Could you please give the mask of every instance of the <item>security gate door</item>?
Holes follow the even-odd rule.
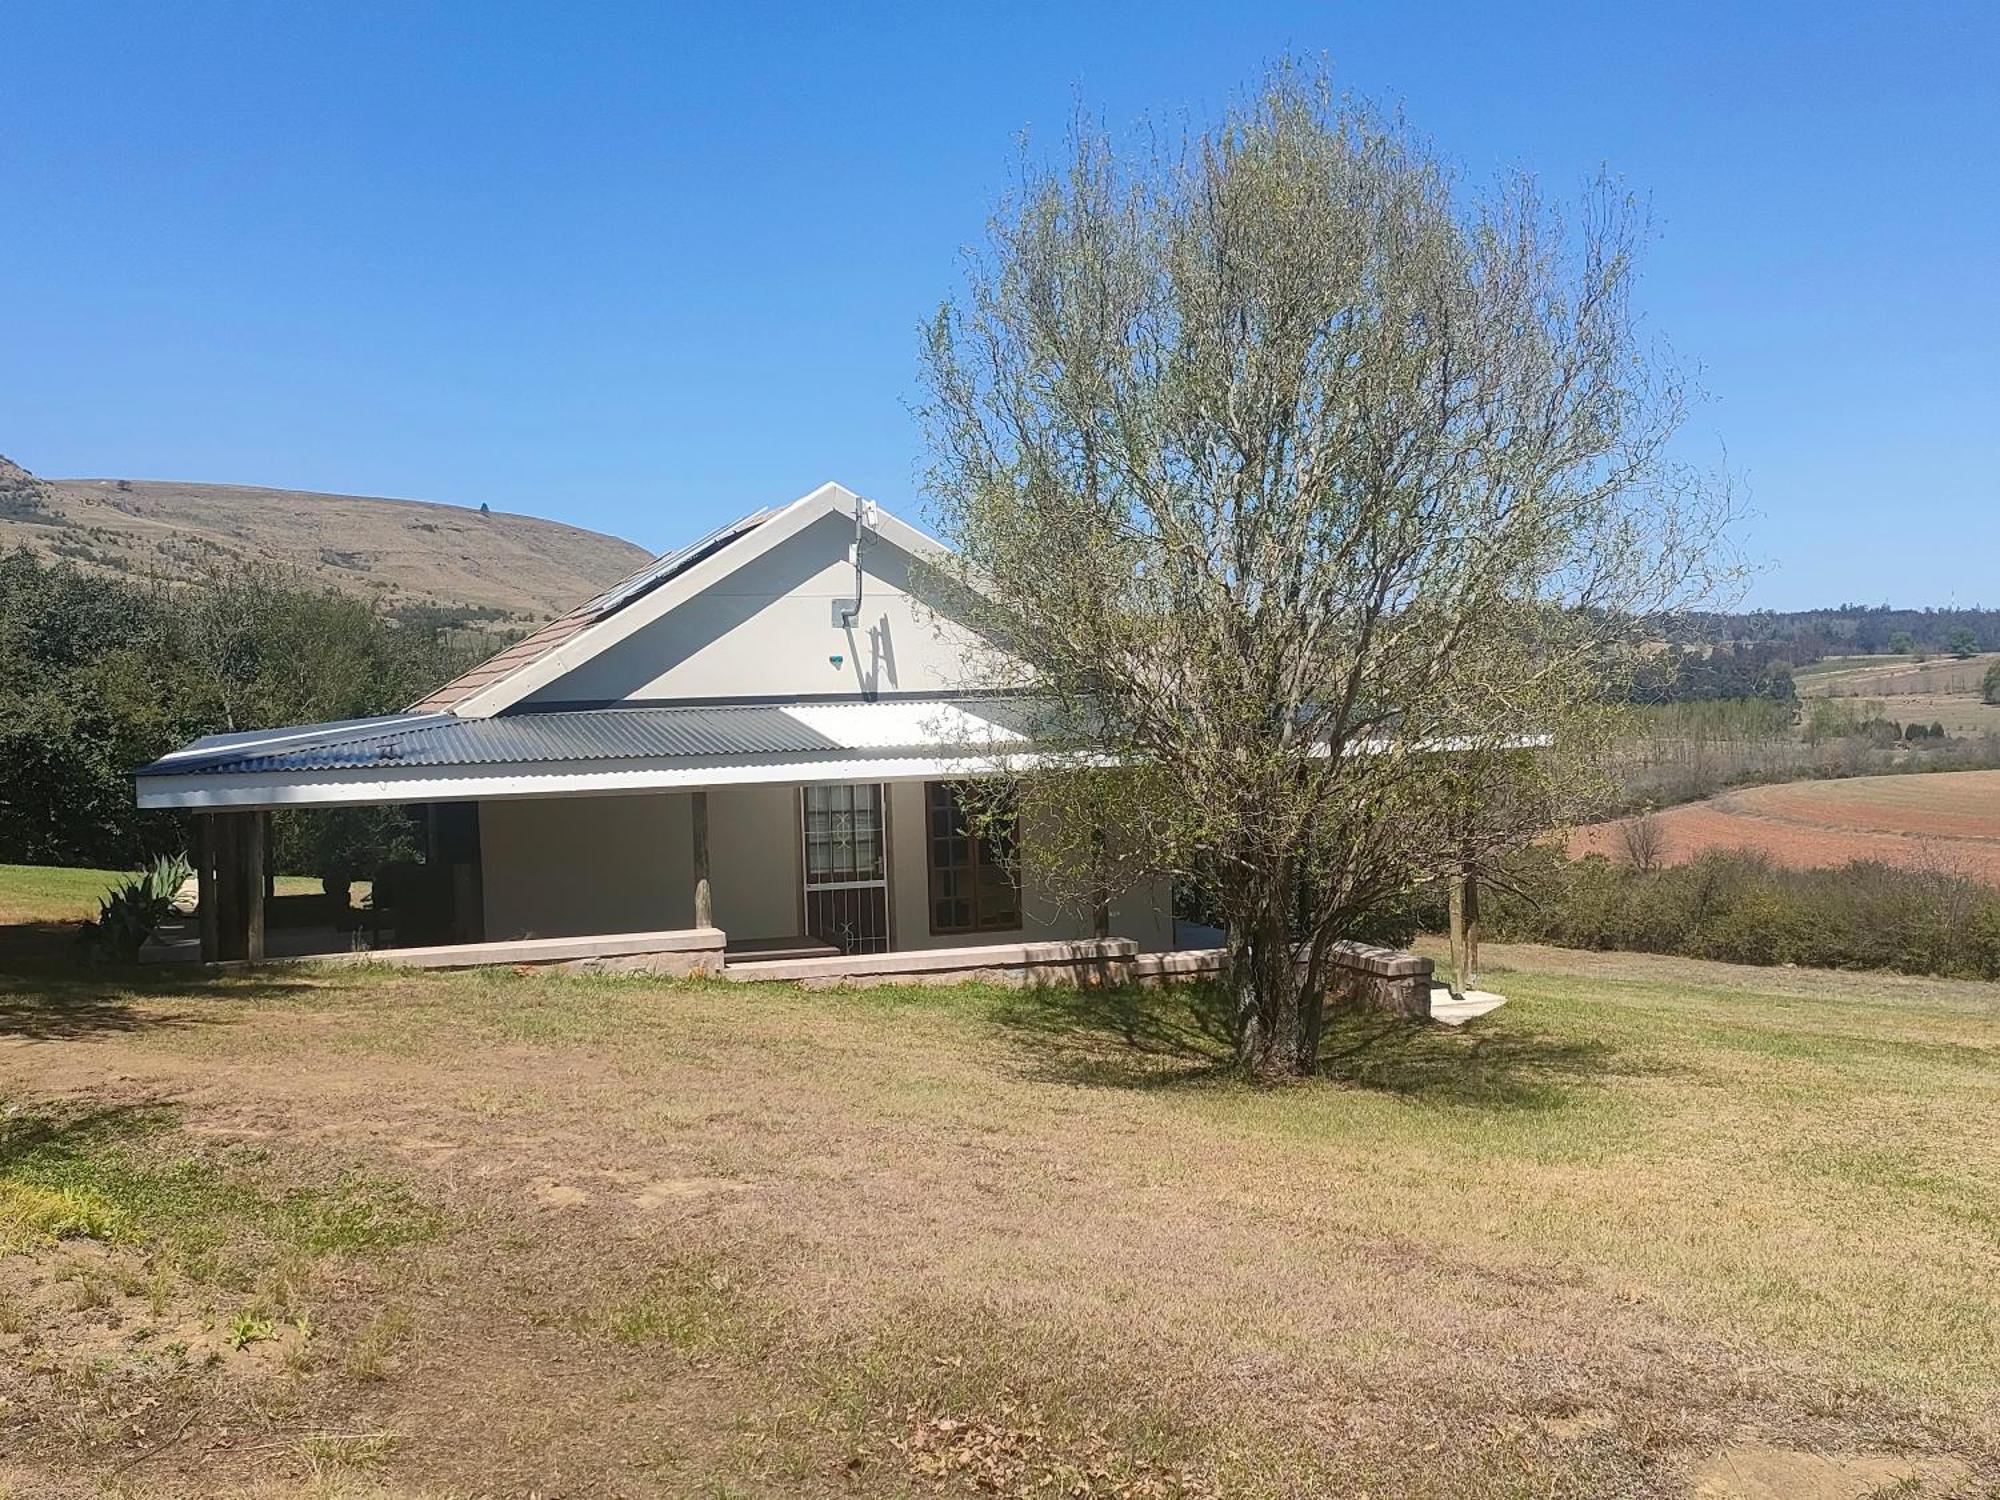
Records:
[[[882,952],[888,949],[886,858],[882,787],[876,784],[808,786],[802,789],[805,928],[808,935],[839,947],[844,954]]]

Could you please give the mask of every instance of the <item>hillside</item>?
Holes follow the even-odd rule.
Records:
[[[632,572],[649,557],[643,549],[622,540],[550,520],[416,501],[177,481],[39,478],[0,456],[0,551],[23,545],[46,557],[66,559],[90,571],[137,577],[185,578],[216,564],[238,560],[290,567],[318,581],[396,608],[435,606],[466,617],[520,624],[557,615]]]

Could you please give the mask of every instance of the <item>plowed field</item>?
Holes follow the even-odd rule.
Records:
[[[1711,850],[1752,849],[1797,869],[1868,859],[1909,866],[1940,866],[2000,885],[2000,771],[1989,770],[1802,782],[1745,789],[1659,813],[1667,863],[1683,863]],[[1572,837],[1571,854],[1601,853],[1616,860],[1626,858],[1618,822],[1580,828]]]

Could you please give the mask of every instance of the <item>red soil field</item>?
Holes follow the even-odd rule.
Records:
[[[1942,868],[2000,886],[2000,770],[1807,781],[1746,789],[1658,813],[1665,863],[1683,863],[1712,850],[1750,849],[1796,869],[1837,865],[1854,860],[1873,860],[1910,867]],[[1580,827],[1570,839],[1572,857],[1598,852],[1619,862],[1627,858],[1617,822]]]

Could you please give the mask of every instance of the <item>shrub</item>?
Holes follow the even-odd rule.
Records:
[[[88,952],[96,958],[125,961],[134,958],[145,941],[169,914],[175,895],[194,871],[185,854],[161,855],[148,867],[129,877],[101,898],[99,916],[81,930],[80,939]]]
[[[1593,856],[1573,862],[1539,849],[1515,861],[1484,911],[1489,933],[1497,941],[1539,941],[1580,948],[1653,952],[1753,964],[1887,970],[1991,979],[2000,977],[2000,892],[1936,863],[1915,870],[1862,861],[1835,868],[1790,871],[1752,852],[1708,853],[1684,866],[1646,871]]]

